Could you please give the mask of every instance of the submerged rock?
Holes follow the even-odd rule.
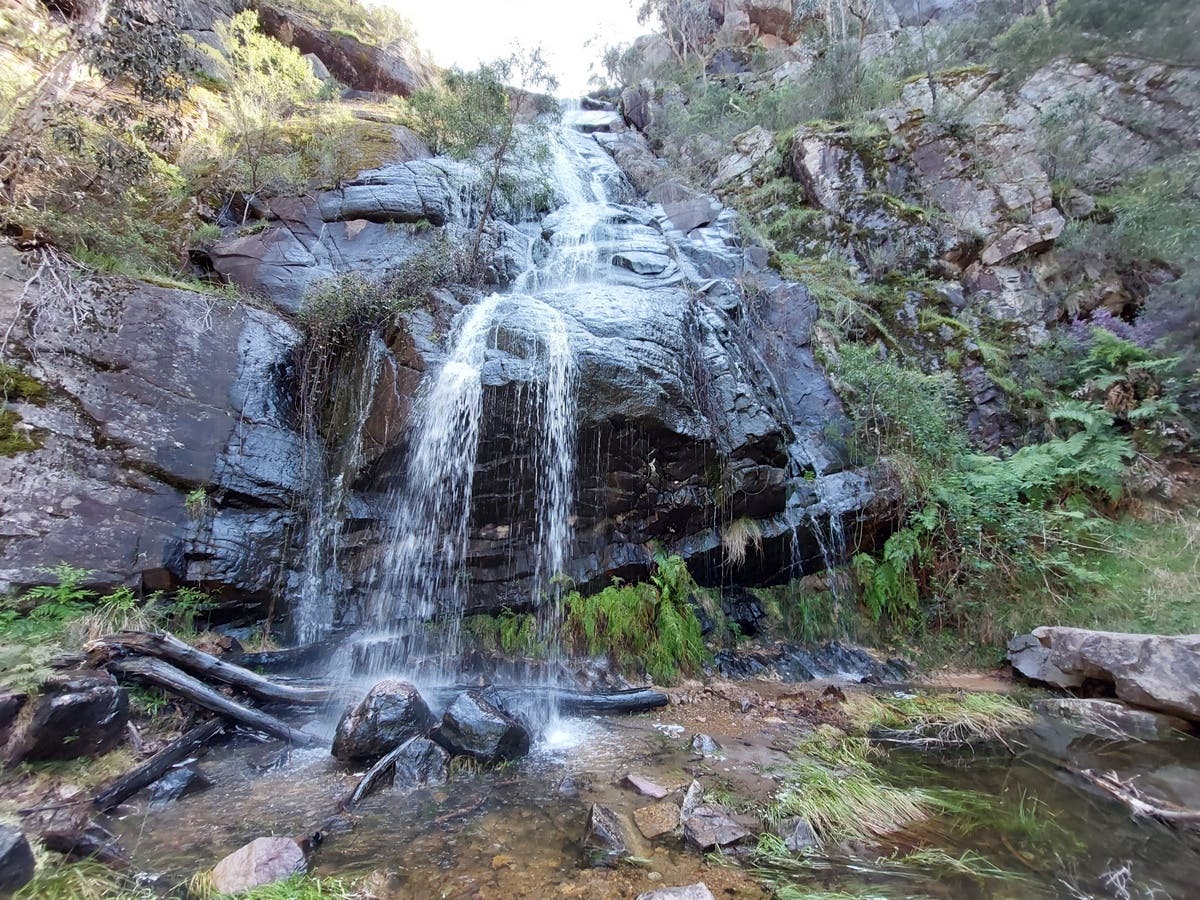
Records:
[[[34,702],[32,714],[12,737],[7,756],[9,762],[72,759],[106,753],[116,747],[124,735],[129,713],[128,695],[111,676],[104,672],[83,671],[49,678]]]
[[[673,832],[680,825],[680,810],[676,804],[669,802],[659,802],[637,809],[633,815],[635,824],[643,836],[649,840]]]
[[[20,829],[7,825],[0,824],[0,896],[5,896],[18,890],[31,880],[35,871],[35,860],[28,841]]]
[[[590,812],[587,831],[582,844],[589,864],[596,866],[613,866],[623,858],[631,855],[630,847],[626,827],[619,814],[608,807],[594,803]]]
[[[1055,698],[1035,701],[1032,705],[1033,711],[1047,717],[1060,720],[1091,734],[1111,739],[1159,740],[1191,731],[1191,724],[1184,719],[1147,710],[1131,707],[1117,701],[1089,698]]]
[[[375,685],[361,702],[347,711],[338,723],[331,753],[341,761],[364,761],[378,759],[410,738],[426,734],[436,723],[436,719],[415,687],[406,681],[386,680]]]
[[[393,785],[396,789],[431,784],[442,784],[448,779],[450,755],[438,744],[425,738],[418,738],[413,740],[397,758],[395,764]]]
[[[776,832],[784,841],[786,848],[793,853],[812,847],[818,846],[820,841],[809,823],[803,819],[789,819],[779,825]]]
[[[155,804],[166,804],[187,795],[207,789],[213,783],[198,768],[193,762],[172,768],[150,787],[151,802]]]
[[[518,759],[528,753],[531,743],[530,731],[500,706],[498,694],[492,689],[473,688],[459,695],[447,709],[439,727],[431,737],[452,754],[468,756],[489,764]]]
[[[213,888],[220,894],[234,894],[286,879],[305,872],[307,867],[303,851],[297,842],[289,837],[271,836],[257,838],[224,858],[212,869],[211,876]]]
[[[636,900],[713,900],[713,895],[705,884],[703,882],[685,886],[664,888],[642,893],[637,896]]]
[[[750,832],[741,825],[717,810],[706,806],[702,806],[695,809],[691,816],[684,823],[684,837],[689,844],[702,851],[706,851],[734,845],[750,836]]]
[[[1017,672],[1032,680],[1062,688],[1078,688],[1089,682],[1110,685],[1118,698],[1137,705],[1200,722],[1200,635],[1171,636],[1090,631],[1076,628],[1042,626],[1027,635],[1017,636],[1008,644],[1008,658]]]

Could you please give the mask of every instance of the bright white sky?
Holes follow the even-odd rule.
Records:
[[[634,0],[375,0],[396,8],[414,24],[419,46],[431,55],[436,64],[446,67],[456,66],[469,70],[509,53],[515,40],[528,49],[541,45],[548,63],[560,81],[559,95],[576,96],[587,92],[589,75],[602,71],[601,56],[606,46],[626,43],[651,29],[637,25]]]

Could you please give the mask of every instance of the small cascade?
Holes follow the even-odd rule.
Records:
[[[333,627],[336,601],[341,591],[338,552],[346,518],[345,505],[352,477],[361,468],[363,436],[382,367],[390,358],[386,345],[378,334],[370,333],[365,356],[356,369],[356,377],[343,388],[342,398],[347,407],[341,417],[346,424],[346,432],[333,459],[328,461],[317,455],[321,470],[312,481],[315,485],[315,494],[310,503],[304,554],[304,564],[294,616],[295,637],[299,643],[314,643],[325,638]]]

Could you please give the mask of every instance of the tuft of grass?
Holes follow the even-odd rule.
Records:
[[[904,742],[931,746],[942,745],[950,746],[990,741],[1003,743],[1007,735],[1014,729],[1030,724],[1033,719],[1031,712],[1009,697],[992,693],[957,691],[898,696],[894,695],[857,693],[848,698],[843,708],[852,721],[865,733],[881,731],[901,733]]]
[[[733,568],[739,568],[746,562],[748,551],[752,548],[757,553],[761,553],[762,543],[762,531],[759,522],[747,517],[741,517],[725,525],[721,530],[721,541],[726,562]]]
[[[765,812],[766,819],[774,824],[795,817],[804,818],[822,841],[871,840],[886,836],[925,819],[934,812],[936,804],[933,793],[917,788],[899,788],[887,783],[877,761],[879,751],[865,738],[848,735],[826,724],[818,728],[795,748],[791,768],[773,803]]]
[[[68,862],[60,855],[37,849],[37,868],[33,879],[13,895],[14,900],[154,900],[156,894],[148,888],[138,886],[128,876],[94,860]]]

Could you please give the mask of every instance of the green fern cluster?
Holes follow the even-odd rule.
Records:
[[[986,585],[1008,590],[1025,581],[1036,581],[1051,590],[1072,590],[1095,583],[1096,577],[1079,547],[1092,521],[1122,500],[1129,466],[1136,454],[1137,421],[1154,421],[1150,411],[1170,410],[1166,374],[1174,364],[1105,331],[1097,334],[1086,357],[1076,361],[1064,386],[1073,396],[1058,396],[1046,415],[1043,439],[1003,456],[971,452],[949,387],[942,379],[916,372],[850,345],[842,349],[838,375],[853,399],[859,444],[890,463],[900,475],[910,505],[902,527],[889,537],[878,554],[859,553],[852,561],[865,606],[875,620],[887,619],[908,629],[920,623],[923,600]],[[1139,416],[1140,404],[1163,400]],[[1124,409],[1111,399],[1116,386]]]
[[[696,587],[681,557],[659,554],[655,555],[655,570],[649,582],[627,585],[615,583],[595,594],[586,596],[574,590],[565,597],[564,637],[567,644],[582,652],[608,655],[620,668],[647,672],[656,683],[670,683],[680,675],[695,672],[706,658],[700,625],[690,601]]]

